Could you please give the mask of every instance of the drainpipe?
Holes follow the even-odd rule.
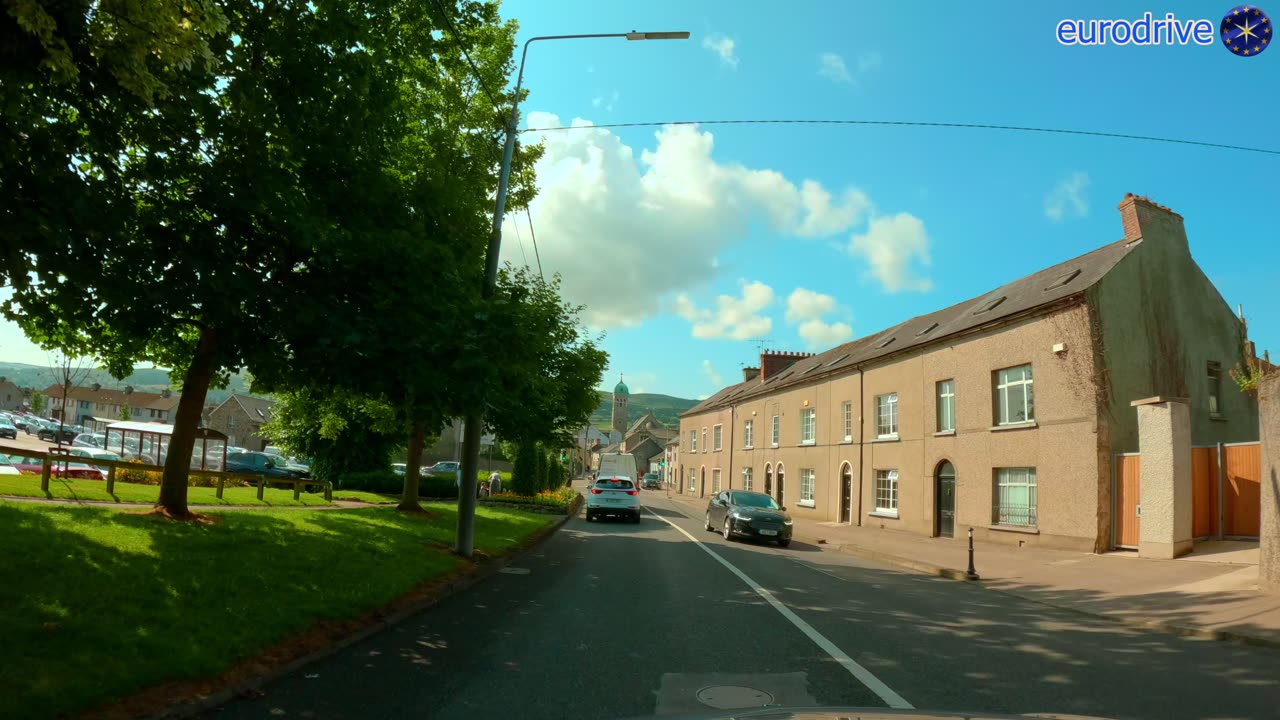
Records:
[[[859,403],[858,407],[859,417],[858,466],[858,476],[857,499],[856,505],[857,513],[856,526],[861,527],[863,514],[862,508],[863,498],[863,451],[865,444],[865,432],[864,382],[865,378],[861,368],[858,368],[859,394]]]
[[[729,445],[728,456],[728,474],[725,489],[732,488],[733,469],[734,435],[734,427],[736,424],[736,406],[731,405],[730,410],[730,432],[728,438]]]

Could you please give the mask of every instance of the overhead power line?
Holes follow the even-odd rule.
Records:
[[[532,218],[528,207],[526,204],[525,212],[529,225],[533,245],[535,252],[535,257],[540,277],[545,285],[545,278],[540,260],[540,256],[538,248]]]
[[[545,127],[522,129],[521,133],[666,126],[673,125],[837,125],[919,127],[990,130],[1085,136],[1187,145],[1274,155],[1280,155],[1280,150],[1183,139],[1109,132],[1068,129],[969,123],[910,121],[819,119],[742,119],[738,120],[702,120],[618,123],[593,125]]]

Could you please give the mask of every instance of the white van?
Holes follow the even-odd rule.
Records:
[[[638,480],[637,466],[634,455],[623,453],[606,453],[601,455],[599,463],[597,478],[618,477],[624,477],[634,481]]]

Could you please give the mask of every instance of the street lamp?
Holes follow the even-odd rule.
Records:
[[[491,299],[495,291],[501,242],[501,229],[516,138],[518,134],[518,108],[525,64],[530,43],[538,41],[609,38],[623,38],[629,41],[658,40],[682,40],[690,38],[688,31],[639,32],[633,31],[628,33],[589,34],[542,36],[532,37],[524,43],[511,112],[505,128],[505,141],[497,191],[490,239],[487,251],[482,297],[486,301]],[[483,428],[483,410],[474,410],[466,415],[463,431],[463,457],[459,495],[457,537],[455,551],[463,557],[471,557],[474,543],[474,519],[481,436]]]

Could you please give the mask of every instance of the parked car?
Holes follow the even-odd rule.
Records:
[[[394,474],[401,477],[405,476],[407,472],[407,463],[393,463],[391,467]]]
[[[441,461],[426,469],[429,474],[456,474],[460,468],[460,462],[454,461]]]
[[[0,454],[0,475],[21,475],[21,471],[9,460],[8,456]]]
[[[650,472],[643,476],[641,485],[645,489],[657,489],[661,487],[661,480],[658,473]]]
[[[117,453],[103,449],[79,447],[73,446],[68,452],[73,456],[80,457],[92,460],[97,460],[118,461],[122,460],[121,456]],[[94,465],[93,466],[104,472],[109,472],[109,465]]]
[[[51,465],[51,477],[79,479],[106,480],[106,475],[102,470],[79,462],[65,462],[61,460],[55,460]],[[16,455],[11,455],[7,458],[21,471],[41,475],[43,462],[41,459]]]
[[[99,433],[84,433],[77,436],[72,442],[73,447],[81,447],[105,449],[106,435]]]
[[[612,515],[628,517],[634,523],[640,522],[640,512],[639,491],[631,479],[623,476],[602,477],[595,482],[586,498],[586,518],[589,523],[599,517]]]
[[[16,439],[17,435],[17,427],[10,418],[0,418],[0,438]]]
[[[786,547],[791,543],[793,523],[792,518],[785,512],[786,508],[781,506],[770,496],[762,493],[743,491],[723,491],[710,498],[704,525],[708,531],[720,531],[728,541],[737,536],[776,541],[780,547]]]
[[[293,473],[295,477],[305,478],[309,478],[310,474],[307,466],[300,465],[292,462],[278,454],[265,453],[277,467],[282,467]]]
[[[74,426],[59,426],[56,422],[40,429],[36,434],[38,439],[43,441],[54,442],[60,437],[63,442],[72,442],[79,434]]]
[[[301,477],[286,467],[278,466],[267,453],[249,451],[238,453],[228,454],[226,466],[227,472],[237,472],[257,474],[275,477],[296,478]]]

